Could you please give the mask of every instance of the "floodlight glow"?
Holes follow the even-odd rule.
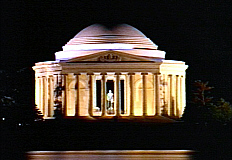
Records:
[[[74,45],[67,45],[63,46],[63,50],[66,51],[77,50],[81,51],[96,50],[116,50],[114,49],[121,50],[129,50],[133,49],[133,45],[129,44],[114,43],[111,43],[107,44],[90,44]]]
[[[96,117],[100,117],[104,119],[116,117],[123,120],[125,118],[126,121],[132,117],[139,120],[146,119],[151,117],[151,121],[157,121],[171,123],[177,118],[182,116],[186,100],[185,90],[186,90],[185,82],[187,65],[183,61],[165,60],[165,51],[158,50],[158,46],[140,32],[132,27],[127,27],[119,28],[113,32],[109,32],[104,29],[93,26],[77,35],[63,46],[63,50],[55,53],[55,61],[38,62],[33,68],[35,71],[36,95],[35,99],[39,109],[47,120],[54,118],[55,112],[62,104],[62,115],[66,118],[81,118],[89,120]],[[54,94],[54,90],[58,87],[62,88],[61,94]],[[109,96],[109,89],[113,95]],[[107,96],[111,97],[107,99]]]

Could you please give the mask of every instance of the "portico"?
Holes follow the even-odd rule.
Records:
[[[52,118],[57,105],[60,103],[63,117],[74,117],[72,118],[85,117],[101,118],[108,117],[140,117],[163,116],[171,118],[181,117],[185,106],[185,71],[187,67],[184,62],[180,61],[164,60],[165,52],[157,50],[157,46],[136,29],[127,25],[121,28],[121,33],[119,27],[113,30],[110,30],[110,34],[97,25],[88,27],[82,31],[63,47],[63,51],[56,53],[56,61],[44,62],[39,62],[32,68],[35,70],[36,92],[36,104],[47,119]],[[96,46],[97,43],[104,44],[103,42],[109,41],[114,42],[109,46]],[[112,32],[117,35],[111,35]]]

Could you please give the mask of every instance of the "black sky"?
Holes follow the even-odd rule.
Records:
[[[61,50],[64,45],[82,29],[94,23],[100,23],[109,26],[124,23],[131,25],[138,29],[159,46],[158,49],[166,51],[166,59],[183,60],[190,66],[187,72],[187,89],[194,80],[200,79],[204,81],[209,81],[210,85],[214,86],[218,96],[232,102],[231,93],[231,53],[232,49],[231,44],[231,1],[179,1],[178,2],[172,0],[166,1],[113,1],[86,1],[82,2],[74,1],[30,1],[10,0],[12,1],[1,0],[1,51],[0,55],[1,63],[0,69],[18,69],[26,67],[29,68],[33,66],[35,62],[54,60],[54,53]]]

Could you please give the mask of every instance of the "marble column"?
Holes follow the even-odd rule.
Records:
[[[153,73],[153,106],[152,106],[154,111],[154,115],[156,115],[156,88],[157,90],[156,83],[156,73]]]
[[[60,100],[57,98],[59,97],[58,94],[59,80],[59,75],[57,74],[55,74],[55,79],[54,86],[56,93],[55,92],[56,97],[55,95],[55,101],[56,101]]]
[[[42,77],[39,77],[39,102],[38,103],[40,111],[42,112],[42,107],[43,101],[42,103],[43,91],[42,90],[43,86]]]
[[[172,99],[172,105],[173,115],[171,116],[175,117],[176,115],[176,76],[174,75],[172,75],[172,96],[171,101]]]
[[[80,115],[80,107],[79,109],[80,105],[80,79],[79,81],[80,74],[75,74],[76,78],[76,82],[75,86],[76,90],[76,97],[75,112],[75,117],[79,117]]]
[[[185,92],[184,87],[184,79],[182,75],[180,78],[180,105],[181,103],[180,108],[179,116],[181,116],[183,112],[184,106],[185,108],[184,103]]]
[[[183,113],[183,112],[186,106],[186,79],[185,74],[182,79],[182,98],[183,96],[182,100],[183,106],[182,111],[182,115]]]
[[[125,76],[125,87],[124,85],[125,89],[125,93],[124,91],[125,98],[125,102],[124,105],[125,103],[124,107],[125,105],[124,109],[124,113],[125,115],[129,115],[129,111],[128,113],[130,106],[130,88],[129,77],[128,72]]]
[[[169,97],[170,111],[170,116],[174,116],[175,114],[174,115],[175,111],[174,106],[175,108],[175,106],[173,102],[173,76],[171,75],[169,75],[170,83],[169,87],[170,85],[169,89],[170,88],[169,90],[170,94],[169,92]]]
[[[176,75],[176,116],[179,117],[179,112],[180,108],[179,95],[180,97],[179,93],[181,93],[179,91],[180,87],[179,82],[180,84],[179,79],[179,75]]]
[[[102,73],[102,108],[101,106],[102,110],[102,117],[106,116],[106,73]]]
[[[40,89],[41,91],[40,81],[40,77],[36,77],[36,81],[35,84],[36,82],[35,87],[35,96],[36,96],[35,100],[35,104],[36,104],[38,109],[40,109],[41,108],[40,103],[41,99],[40,96],[41,98],[40,93],[41,95],[40,91],[41,93]]]
[[[44,75],[42,78],[42,85],[43,83],[42,92],[42,100],[43,98],[42,105],[42,111],[45,118],[47,117],[47,112],[46,111],[47,107],[46,103],[47,99],[45,98],[47,98],[46,93],[47,95],[47,89],[46,91],[47,87],[45,86],[47,86],[46,82],[46,78]]]
[[[94,85],[94,75],[92,74],[88,74],[89,76],[89,103],[88,112],[90,116],[93,116],[93,99]]]
[[[130,79],[130,116],[134,116],[134,96],[135,98],[134,93],[135,93],[134,89],[134,85],[135,73],[129,73]]]
[[[53,76],[53,98],[52,96],[53,100],[53,104],[54,102],[53,107],[53,116],[54,116],[56,108],[55,107],[57,103],[58,99],[58,94],[57,96],[58,93],[57,88],[58,84],[57,86],[58,80],[58,76],[59,75],[55,74]]]
[[[45,78],[45,83],[46,81],[45,88],[46,88],[45,91],[46,92],[45,96],[46,98],[45,97],[45,102],[46,104],[45,103],[46,109],[46,111],[45,112],[47,117],[49,117],[49,113],[50,109],[49,106],[50,108],[49,104],[50,106],[49,101],[49,77],[48,74]]]
[[[53,80],[52,82],[53,76],[51,75],[49,75],[48,80],[48,117],[52,117],[53,113]]]
[[[37,103],[40,101],[38,99],[40,98],[38,96],[40,95],[36,93],[38,93],[39,85],[39,78],[37,77],[35,77],[35,106],[36,104],[38,108],[39,104]]]
[[[143,116],[147,116],[147,77],[148,73],[142,73],[142,79],[143,93]]]
[[[163,89],[162,93],[163,91],[163,115],[166,116],[168,115],[168,82],[167,78],[168,78],[166,74],[163,74],[163,82],[162,83]]]
[[[167,75],[167,115],[170,116],[171,110],[171,100],[170,102],[171,96],[171,90],[170,92],[171,88],[170,89],[171,85],[171,76],[169,75]]]
[[[55,102],[54,97],[55,94],[54,93],[55,88],[54,85],[55,79],[54,75],[52,75],[51,82],[51,107],[52,113],[51,111],[52,115],[53,118],[54,114],[54,106]]]
[[[67,87],[68,89],[67,84],[67,76],[68,75],[64,74],[62,76],[62,90],[63,88],[62,93],[62,112],[65,117],[67,114]]]
[[[159,115],[160,117],[161,113],[160,100],[160,84],[161,74],[159,73],[157,74],[156,75],[156,115]]]
[[[120,73],[116,73],[116,98],[115,96],[116,100],[116,116],[120,116]]]

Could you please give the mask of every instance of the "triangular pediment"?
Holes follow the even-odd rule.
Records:
[[[95,53],[88,55],[75,58],[71,59],[65,62],[103,62],[101,63],[108,62],[136,62],[153,61],[153,60],[149,59],[151,58],[140,56],[134,55],[119,51],[114,51],[110,50],[108,51],[104,51]]]

